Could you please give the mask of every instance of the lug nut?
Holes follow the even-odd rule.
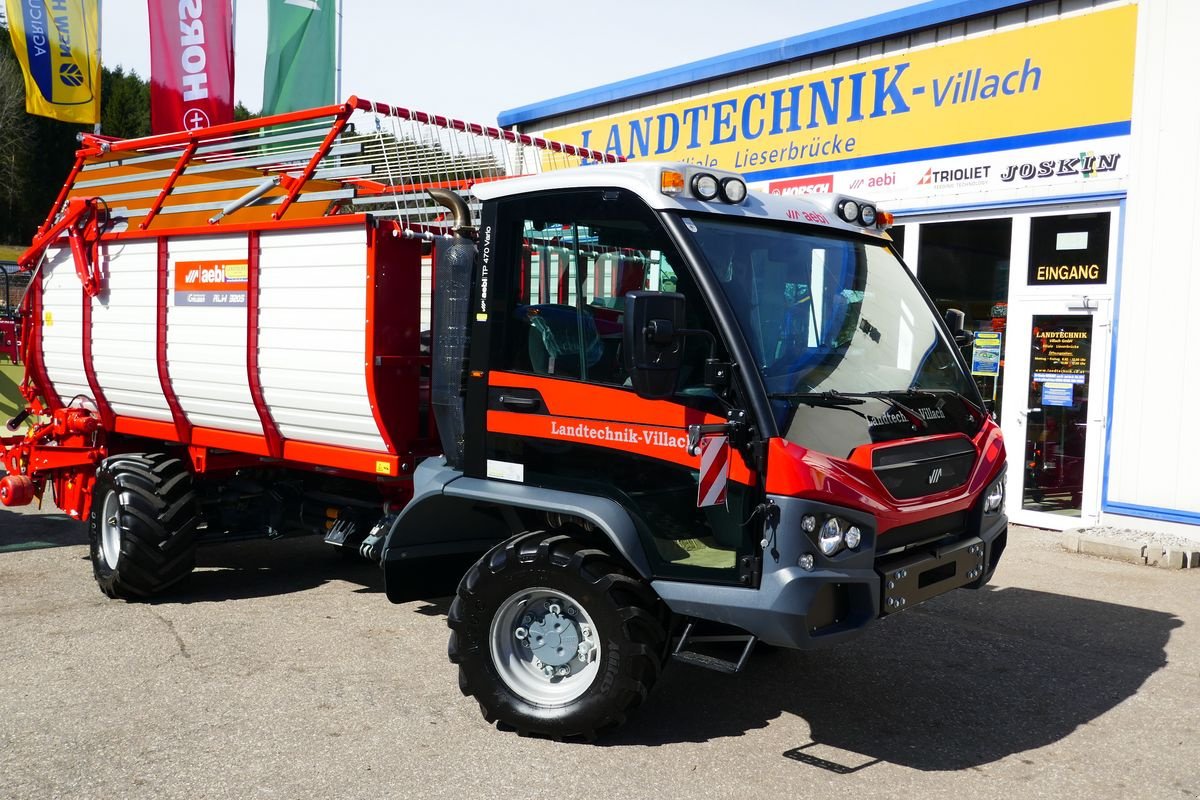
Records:
[[[553,677],[555,673],[555,668],[550,665],[545,665],[542,669],[543,674],[549,677]]]
[[[548,604],[548,610],[550,614],[559,615],[561,612],[561,607],[556,603]]]
[[[516,639],[521,640],[526,640],[528,636],[528,630],[523,627],[519,627],[514,630],[514,635]]]
[[[575,607],[567,607],[566,612],[567,615],[573,617],[577,614]]]

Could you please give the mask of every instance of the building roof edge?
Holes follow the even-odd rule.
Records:
[[[817,54],[941,25],[968,18],[1033,4],[1039,0],[928,0],[923,3],[752,47],[499,112],[497,119],[500,126],[507,127],[737,73],[812,56]]]

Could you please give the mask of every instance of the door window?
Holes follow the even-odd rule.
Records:
[[[1081,515],[1089,399],[1091,346],[1093,319],[1087,314],[1036,315],[1032,316],[1030,368],[1025,450],[1025,474],[1022,509],[1074,516]]]
[[[638,200],[614,189],[521,200],[509,217],[521,246],[520,267],[516,274],[514,323],[507,326],[500,368],[624,387],[631,385],[625,370],[622,346],[625,296],[629,291],[646,289],[679,292],[685,295],[689,328],[715,330],[705,301],[694,282],[681,268],[682,261],[656,217]],[[710,391],[703,387],[704,361],[709,355],[709,342],[687,338],[679,387],[680,392],[715,413],[724,410]]]
[[[726,406],[704,382],[704,363],[712,347],[707,337],[686,337],[677,394],[668,401],[637,400],[624,368],[622,345],[626,293],[636,289],[676,291],[686,296],[686,327],[716,332],[707,303],[656,215],[635,196],[611,188],[503,200],[498,211],[499,229],[513,244],[509,254],[519,261],[507,289],[513,310],[498,325],[501,345],[493,354],[495,370],[536,376],[547,380],[520,383],[539,397],[519,412],[501,405],[490,405],[487,459],[521,464],[526,483],[611,498],[630,512],[656,576],[710,580],[741,585],[742,558],[754,552],[761,535],[744,523],[758,503],[758,486],[729,482],[727,505],[700,507],[698,460],[687,456],[683,444],[666,454],[647,443],[665,436],[673,442],[685,442],[684,420],[703,418],[692,409],[725,416]],[[591,385],[590,391],[558,392],[560,380]],[[678,425],[663,425],[667,402],[679,407]],[[520,414],[549,416],[549,422],[512,419]],[[501,386],[506,378],[493,372],[493,387]]]

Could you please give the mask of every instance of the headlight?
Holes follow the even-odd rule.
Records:
[[[1001,475],[988,489],[984,499],[983,508],[984,513],[994,513],[1002,508],[1004,501],[1006,476]]]
[[[876,210],[873,206],[867,205],[862,205],[860,212],[860,218],[863,225],[869,227],[873,226],[876,221]]]
[[[844,539],[845,544],[848,549],[857,549],[861,543],[862,538],[860,529],[856,526],[852,526],[845,532]]]
[[[844,545],[844,538],[841,523],[837,517],[829,517],[821,528],[818,537],[818,545],[825,556],[832,556]]]

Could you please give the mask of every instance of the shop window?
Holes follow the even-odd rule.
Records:
[[[1012,231],[1012,218],[1001,218],[928,224],[921,226],[918,261],[919,269],[918,278],[942,315],[950,307],[966,313],[966,330],[989,334],[979,340],[986,343],[977,354],[971,349],[963,351],[983,397],[993,399],[999,412],[1002,400],[1003,378],[1003,351],[1006,326]]]

